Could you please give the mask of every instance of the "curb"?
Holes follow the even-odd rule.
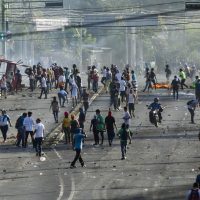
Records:
[[[63,138],[64,134],[64,133],[61,132],[62,127],[62,123],[61,123],[56,127],[47,135],[46,136],[44,139],[43,147],[46,148],[48,148],[59,143],[59,141]],[[75,108],[70,110],[69,113],[70,114],[74,114],[76,117],[79,111],[79,107],[80,109],[83,105],[83,103],[82,102],[78,104]],[[97,93],[95,93],[90,99],[89,104],[90,106],[92,102],[103,92],[104,88],[105,87],[101,87]]]

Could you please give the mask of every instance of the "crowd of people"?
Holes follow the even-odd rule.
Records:
[[[93,132],[94,142],[93,146],[104,145],[105,133],[107,133],[108,143],[111,147],[116,134],[120,138],[121,154],[121,160],[126,159],[127,149],[128,142],[131,145],[132,133],[130,129],[131,118],[135,118],[135,105],[138,101],[138,84],[137,77],[134,70],[131,70],[129,65],[125,66],[124,70],[119,69],[115,64],[110,67],[104,66],[100,73],[95,66],[89,66],[87,70],[87,87],[82,87],[82,79],[79,71],[76,65],[73,65],[71,70],[68,68],[62,68],[55,63],[50,68],[44,69],[40,63],[25,71],[29,78],[29,87],[30,91],[34,91],[39,86],[41,91],[38,99],[42,98],[47,99],[49,94],[54,87],[58,96],[54,96],[49,108],[52,112],[56,124],[59,120],[58,114],[61,107],[65,107],[65,103],[69,104],[69,95],[71,95],[72,101],[72,108],[76,107],[78,102],[82,101],[82,106],[79,110],[78,117],[65,111],[62,123],[62,131],[64,135],[65,144],[70,144],[76,152],[75,158],[71,163],[71,168],[75,168],[78,159],[82,167],[86,167],[81,154],[84,140],[87,136],[84,125],[86,120],[86,116],[89,106],[90,92],[97,93],[99,89],[99,82],[103,85],[105,92],[109,94],[110,100],[108,115],[104,117],[100,109],[96,109],[94,117],[91,119],[90,130]],[[45,127],[40,118],[34,120],[30,111],[21,115],[15,122],[15,127],[17,130],[17,137],[16,146],[19,147],[27,148],[29,134],[37,156],[42,156],[42,143],[44,139],[45,131]],[[179,90],[190,87],[185,83],[188,77],[186,71],[180,67],[179,74],[174,76],[170,85],[170,80],[172,73],[169,65],[166,65],[165,71],[166,75],[166,80],[169,84],[172,91],[174,100],[179,100]],[[195,108],[199,106],[200,96],[200,79],[196,75],[194,82],[195,98],[187,102],[188,110],[191,115],[191,123],[194,123]],[[157,89],[157,76],[154,68],[146,68],[145,73],[145,86],[143,92]],[[0,117],[0,128],[3,138],[3,142],[6,142],[9,125],[12,126],[11,121],[5,110],[2,110],[2,114]],[[115,118],[112,111],[120,111],[124,109],[123,122],[118,131]],[[153,103],[149,105],[149,109],[154,110],[158,109],[159,122],[160,124],[162,119],[161,112],[161,105],[159,102],[159,98],[155,98]],[[4,74],[1,79],[1,96],[7,98],[7,93],[8,87],[7,78]],[[17,92],[22,89],[21,85],[22,81],[22,76],[19,69],[15,74],[17,85],[15,91]],[[196,188],[196,184],[194,184],[194,189]]]

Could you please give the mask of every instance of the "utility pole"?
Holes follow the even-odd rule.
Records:
[[[2,0],[1,8],[2,12],[2,19],[1,24],[2,32],[5,33],[5,4],[4,0]],[[5,56],[5,40],[6,39],[2,40],[2,55]]]

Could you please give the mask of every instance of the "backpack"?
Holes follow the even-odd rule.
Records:
[[[194,101],[192,100],[191,100],[187,102],[187,105],[189,105]]]
[[[21,117],[22,119],[21,115],[16,121],[15,126],[16,130],[17,129],[20,127],[21,123]]]
[[[199,195],[198,190],[196,190],[192,189],[190,194],[188,200],[199,200]]]

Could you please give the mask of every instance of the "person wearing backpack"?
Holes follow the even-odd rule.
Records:
[[[186,195],[186,200],[200,200],[200,195],[199,184],[195,182],[193,185],[192,189],[189,190]]]
[[[199,103],[199,101],[197,100],[191,100],[187,102],[188,110],[190,112],[191,118],[191,123],[194,124],[195,122],[194,123],[195,110]]]
[[[18,147],[20,147],[20,143],[22,142],[22,147],[25,147],[25,129],[23,123],[24,119],[27,117],[27,113],[23,113],[17,120],[15,126],[15,127],[17,130],[18,131],[16,145]]]
[[[179,96],[178,94],[179,92],[180,81],[178,77],[176,76],[174,76],[174,78],[171,83],[171,87],[173,91],[173,94],[174,100],[176,99],[177,101]]]
[[[11,128],[12,125],[11,124],[10,117],[7,115],[5,110],[2,110],[2,115],[0,117],[0,129],[2,133],[3,138],[3,140],[4,138],[3,143],[5,143],[7,139],[8,125],[9,124]]]
[[[57,99],[56,101],[56,97],[53,97],[53,101],[51,102],[50,109],[52,109],[53,115],[56,123],[58,123],[58,119],[59,105]]]

